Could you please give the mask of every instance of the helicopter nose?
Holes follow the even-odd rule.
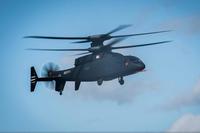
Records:
[[[137,63],[137,69],[136,67],[137,71],[141,71],[145,69],[145,64],[141,61]]]
[[[142,62],[140,62],[139,65],[139,70],[141,71],[145,69],[145,64]]]

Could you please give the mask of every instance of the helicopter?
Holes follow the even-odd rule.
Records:
[[[72,49],[47,49],[29,48],[26,50],[47,51],[82,51],[83,53],[76,54],[82,56],[75,59],[74,67],[67,69],[63,70],[59,70],[59,67],[53,63],[46,64],[43,68],[42,77],[39,78],[33,65],[31,68],[30,79],[31,80],[30,87],[30,91],[33,92],[35,91],[36,83],[43,81],[51,84],[57,92],[61,95],[64,89],[66,83],[71,81],[75,82],[75,91],[79,90],[81,82],[97,82],[98,85],[102,85],[103,81],[109,81],[117,78],[120,85],[124,85],[124,79],[123,77],[134,74],[145,70],[145,65],[143,61],[139,58],[135,56],[123,55],[120,53],[113,52],[113,50],[140,47],[162,44],[172,42],[170,41],[165,41],[150,43],[134,45],[122,46],[113,46],[120,42],[128,37],[134,36],[138,36],[152,34],[156,34],[165,32],[169,32],[170,30],[151,32],[133,34],[119,35],[110,35],[116,32],[131,26],[132,25],[121,25],[116,28],[104,34],[102,34],[80,37],[66,37],[44,36],[26,36],[23,38],[46,39],[79,40],[73,43],[90,43],[90,48]],[[111,39],[113,40],[104,46],[104,41],[110,40]]]

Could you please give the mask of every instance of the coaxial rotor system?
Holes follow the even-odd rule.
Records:
[[[162,44],[172,42],[170,41],[162,41],[158,42],[150,43],[135,45],[122,46],[114,47],[112,46],[120,42],[126,38],[128,37],[145,35],[162,33],[172,31],[170,30],[166,30],[150,32],[138,33],[133,34],[117,35],[110,35],[112,34],[123,29],[130,27],[132,25],[120,25],[114,29],[104,34],[93,35],[80,37],[64,37],[46,36],[25,36],[25,38],[45,39],[49,39],[66,40],[79,40],[74,42],[75,43],[90,43],[91,47],[82,49],[45,49],[29,48],[28,50],[47,51],[85,51],[84,53],[76,54],[79,55],[91,53],[105,52],[117,49],[123,49],[128,48],[141,47],[145,46]],[[104,41],[111,40],[109,39],[113,39],[111,42],[106,45],[104,45]]]

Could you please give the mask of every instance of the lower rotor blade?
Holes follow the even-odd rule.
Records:
[[[124,40],[125,39],[127,38],[118,38],[114,40],[109,43],[110,44],[105,45],[105,47],[109,46],[110,47]]]
[[[86,43],[91,41],[87,40],[83,40],[85,41],[81,41],[71,42],[74,43]]]
[[[89,52],[83,52],[85,53],[74,54],[77,55],[85,55],[91,53]]]
[[[31,48],[29,48],[27,49],[26,50],[41,51],[88,51],[88,49],[43,49]]]
[[[143,44],[135,45],[123,46],[115,47],[111,47],[111,49],[123,49],[128,48],[141,47],[145,46],[156,45],[166,43],[173,42],[171,41],[164,41],[160,42],[151,43]]]

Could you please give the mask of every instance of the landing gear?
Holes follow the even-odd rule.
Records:
[[[120,77],[119,76],[118,81],[120,84],[121,85],[125,84],[124,83],[124,81],[123,77]]]
[[[59,94],[62,95],[62,91],[60,91]]]
[[[99,86],[102,85],[103,81],[104,80],[100,79],[97,81],[97,83]]]

